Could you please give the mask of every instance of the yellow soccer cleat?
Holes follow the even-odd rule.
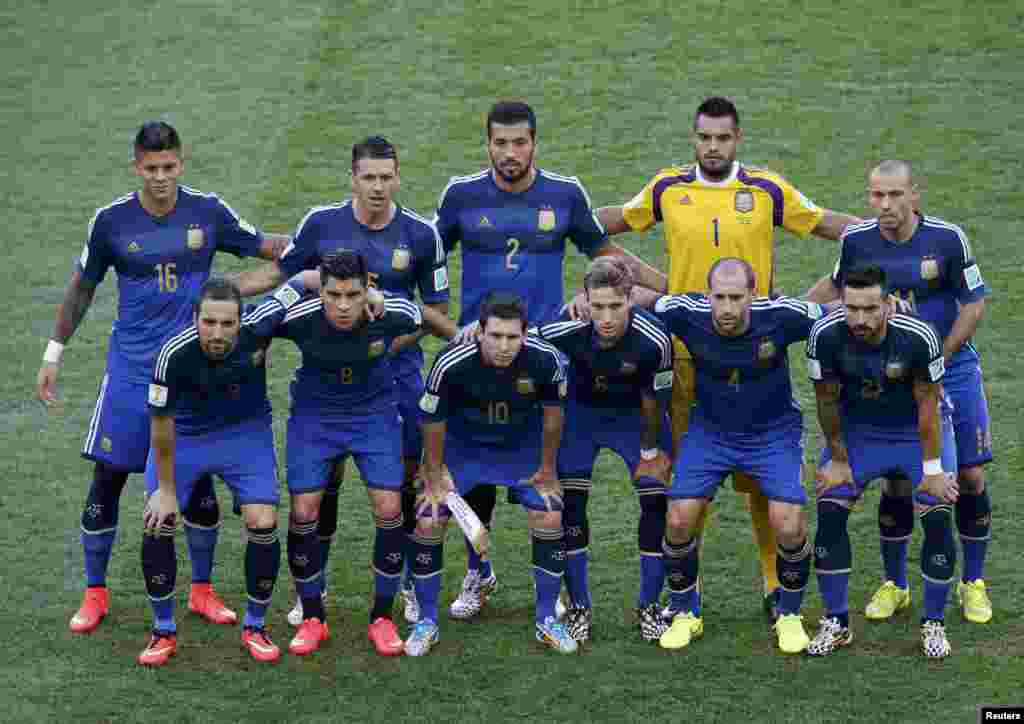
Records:
[[[897,611],[907,608],[911,602],[911,596],[909,586],[904,589],[898,587],[892,580],[886,580],[884,584],[876,591],[867,605],[865,611],[866,618],[873,620],[886,620],[892,617]]]
[[[957,587],[957,596],[965,619],[973,623],[988,623],[993,615],[991,602],[987,594],[984,579],[977,579],[966,583],[959,580]]]
[[[701,637],[704,629],[702,618],[698,618],[691,612],[682,612],[675,615],[669,628],[659,639],[659,645],[666,649],[682,649],[689,645],[692,639]]]
[[[806,650],[810,643],[810,639],[802,624],[802,617],[798,614],[784,614],[779,616],[773,627],[776,633],[779,648],[783,653],[794,654],[800,653]]]

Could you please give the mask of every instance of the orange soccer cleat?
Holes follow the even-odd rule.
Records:
[[[251,626],[245,626],[242,631],[241,640],[243,646],[255,660],[263,662],[274,662],[280,658],[280,648],[272,642],[264,628],[258,628]]]
[[[292,654],[301,656],[309,654],[319,649],[321,643],[329,638],[328,626],[317,618],[303,620],[289,646],[289,650]]]
[[[176,632],[162,631],[153,629],[150,641],[146,648],[140,653],[137,659],[139,664],[147,666],[163,666],[176,652]]]
[[[373,644],[378,654],[382,656],[394,656],[402,654],[404,650],[404,643],[399,635],[396,627],[391,619],[380,617],[368,626],[368,638]]]
[[[194,582],[191,587],[188,606],[189,610],[200,615],[210,622],[217,624],[233,624],[237,622],[237,614],[232,610],[228,608],[209,583],[202,584]]]
[[[87,587],[83,600],[76,614],[71,618],[69,626],[71,631],[77,633],[88,633],[96,628],[109,611],[109,591],[105,586]]]

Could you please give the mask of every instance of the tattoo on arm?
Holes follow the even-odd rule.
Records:
[[[83,278],[79,271],[75,271],[68,286],[63,301],[58,308],[53,339],[63,344],[67,342],[73,335],[84,317],[92,302],[96,288],[93,283]]]

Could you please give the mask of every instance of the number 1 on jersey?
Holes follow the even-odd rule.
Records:
[[[713,222],[713,236],[714,244],[716,247],[720,246],[719,231],[719,219],[714,217]]]

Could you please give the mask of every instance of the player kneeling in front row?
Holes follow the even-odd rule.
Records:
[[[664,451],[671,449],[670,425],[664,409],[672,390],[672,342],[663,325],[651,313],[628,304],[633,280],[629,267],[618,257],[602,257],[594,261],[583,283],[592,321],[560,321],[541,326],[537,334],[563,352],[569,360],[569,400],[567,404],[565,428],[558,456],[559,477],[564,497],[563,523],[567,552],[565,579],[571,603],[564,620],[568,632],[580,643],[591,638],[592,608],[588,580],[589,524],[586,511],[595,461],[602,447],[616,452],[632,472],[641,510],[637,534],[640,554],[640,588],[638,607],[641,637],[654,642],[669,628],[657,605],[666,579],[661,546],[664,533],[666,505],[665,493],[672,463]]]
[[[505,485],[513,489],[519,502],[527,509],[532,541],[534,578],[536,587],[536,639],[562,653],[575,653],[578,645],[554,615],[565,567],[565,544],[562,527],[562,503],[556,472],[556,461],[563,425],[562,399],[565,395],[565,374],[555,347],[527,333],[527,316],[521,299],[515,295],[490,293],[482,303],[476,343],[449,346],[438,355],[427,378],[426,389],[420,403],[423,419],[425,499],[411,545],[414,582],[420,606],[420,619],[406,643],[407,655],[425,655],[438,639],[438,602],[443,564],[443,538],[448,516],[442,502],[453,486],[461,496],[481,484]]]
[[[957,498],[955,449],[951,422],[942,410],[943,347],[933,327],[910,315],[891,314],[885,301],[886,277],[881,268],[872,265],[850,270],[844,278],[841,293],[843,307],[815,323],[807,345],[808,369],[815,386],[819,419],[826,443],[817,477],[818,515],[814,563],[826,611],[807,653],[822,656],[852,643],[848,605],[848,584],[853,558],[847,526],[850,509],[873,478],[908,478],[914,487],[914,506],[924,531],[921,559],[924,593],[924,612],[921,629],[922,647],[927,658],[943,658],[951,653],[944,626],[944,610],[954,574],[956,556],[951,507]],[[904,536],[909,538],[913,520],[905,522]]]
[[[163,666],[176,651],[175,594],[176,561],[174,534],[178,512],[187,506],[201,476],[216,474],[224,479],[240,502],[248,535],[245,564],[248,604],[240,640],[253,658],[259,661],[276,661],[281,653],[266,632],[264,621],[279,569],[280,553],[275,510],[279,498],[270,405],[266,391],[265,349],[268,341],[254,330],[257,311],[242,319],[239,289],[224,279],[213,278],[203,284],[196,306],[194,325],[167,340],[159,354],[149,390],[152,447],[144,474],[148,492],[142,553],[142,568],[155,619],[150,643],[138,657],[140,665]]]
[[[703,634],[699,581],[700,538],[698,525],[702,514],[728,473],[745,473],[759,482],[769,502],[769,519],[778,541],[776,565],[781,588],[778,600],[779,617],[774,625],[780,649],[786,653],[801,653],[809,643],[799,612],[810,569],[810,549],[804,505],[807,496],[802,486],[802,415],[793,397],[787,354],[787,345],[806,340],[814,322],[824,314],[821,306],[788,298],[754,299],[756,280],[748,262],[730,256],[715,263],[708,274],[709,295],[684,295],[660,297],[654,310],[670,332],[681,339],[693,355],[696,371],[696,401],[688,431],[680,438],[669,502],[664,543],[665,562],[670,590],[670,610],[675,613],[671,627],[659,638],[662,648],[681,649]]]

